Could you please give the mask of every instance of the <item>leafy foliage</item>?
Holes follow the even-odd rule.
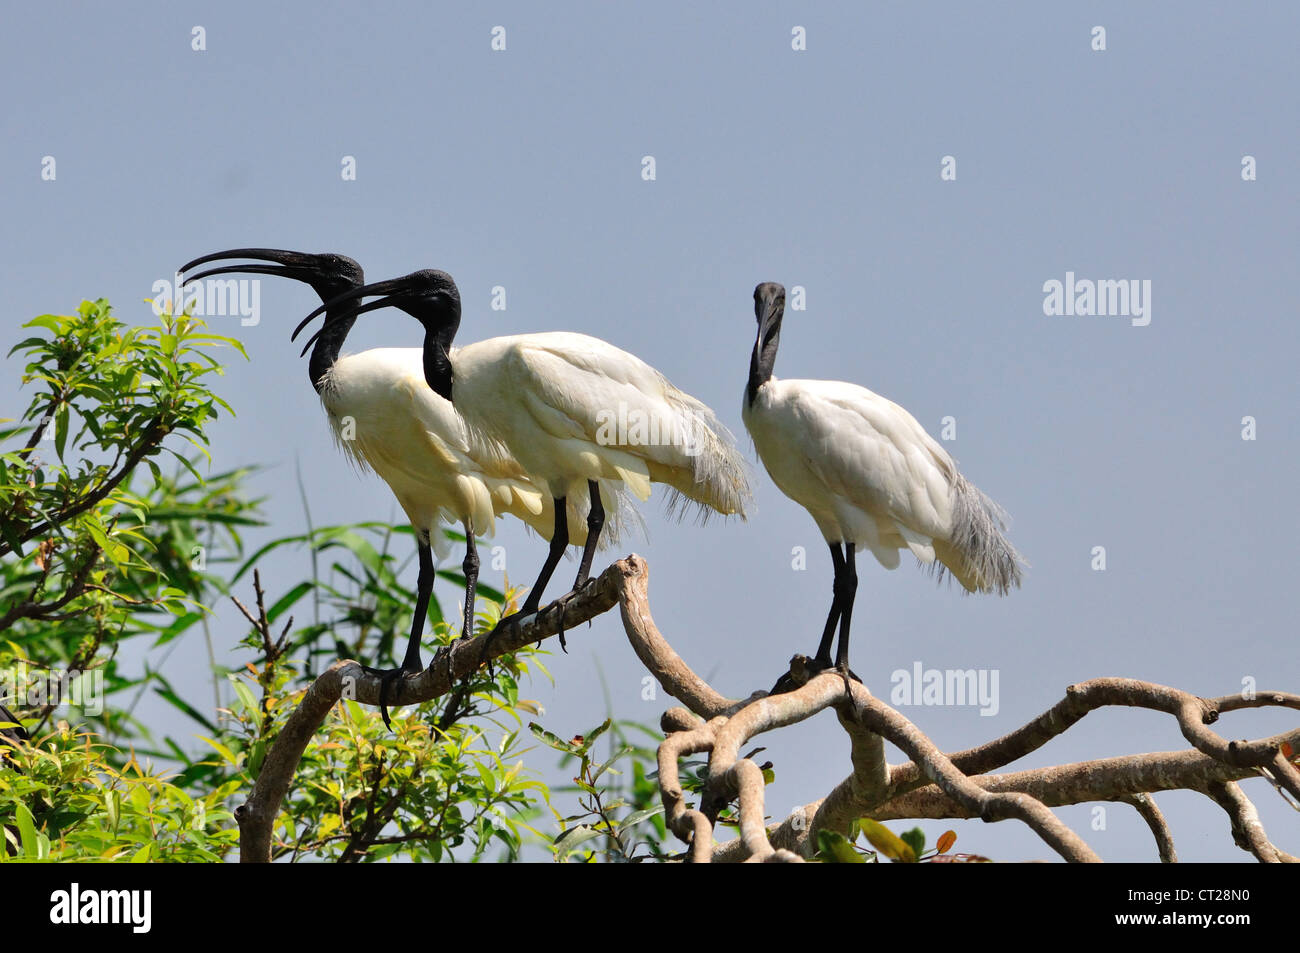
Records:
[[[20,709],[30,742],[0,742],[0,855],[34,860],[209,861],[229,859],[239,840],[232,809],[246,797],[275,739],[318,667],[341,656],[392,664],[410,628],[416,595],[404,582],[410,530],[375,524],[315,528],[247,550],[244,533],[261,525],[260,502],[246,497],[247,468],[208,474],[206,425],[231,408],[207,387],[221,349],[244,354],[238,341],[210,334],[193,317],[162,315],[156,326],[127,327],[102,300],[83,303],[75,315],[42,315],[26,325],[38,332],[16,345],[33,396],[18,422],[0,429],[0,441],[25,441],[0,455],[0,700]],[[519,859],[527,844],[544,845],[562,857],[633,859],[662,856],[663,822],[652,805],[651,750],[627,740],[640,726],[614,725],[617,751],[597,765],[592,748],[600,732],[562,750],[581,764],[575,790],[584,813],[564,817],[524,757],[555,736],[525,732],[523,718],[541,713],[537,704],[519,696],[521,682],[546,673],[539,649],[527,648],[474,675],[462,691],[406,711],[389,734],[376,713],[347,701],[337,707],[307,750],[273,832],[276,858],[338,861]],[[232,671],[215,663],[210,627],[214,606],[248,592],[251,575],[254,595],[243,666]],[[184,697],[160,671],[172,651],[195,651],[199,632],[206,642],[215,696],[233,699],[227,707]],[[312,573],[267,602],[255,569],[260,559],[281,547],[301,547],[311,555]],[[594,810],[605,849],[556,842],[539,827],[579,821]],[[158,738],[133,713],[148,690],[178,711]],[[480,622],[490,627],[517,596],[479,585]],[[144,672],[126,672],[118,652],[129,639],[148,646]],[[455,637],[434,598],[429,613],[435,647]],[[310,605],[310,621],[295,628],[292,614]],[[83,689],[78,705],[65,705],[71,687]],[[443,571],[440,578],[462,588],[460,573]],[[632,767],[625,783],[614,762]]]
[[[853,863],[876,862],[882,857],[896,863],[986,861],[986,858],[965,854],[948,854],[958,836],[951,830],[945,831],[930,852],[926,851],[926,838],[923,830],[918,827],[896,834],[872,818],[860,818],[851,838],[826,830],[818,831],[818,847],[817,858],[825,862],[838,863]],[[856,846],[856,839],[860,833],[874,850]]]
[[[648,731],[639,724],[607,720],[589,732],[566,741],[535,723],[529,726],[534,735],[547,745],[563,754],[562,765],[578,761],[578,774],[574,778],[574,788],[579,794],[581,812],[561,818],[562,829],[550,845],[557,861],[580,859],[586,863],[601,859],[617,862],[636,862],[667,857],[663,847],[667,834],[657,788],[645,770],[646,761],[653,761],[654,751],[630,742],[629,730]],[[630,763],[633,773],[630,783],[613,788],[599,786],[603,778],[617,778],[622,772],[614,766],[621,761]],[[598,764],[594,751],[597,741],[608,732],[612,735],[611,754]]]

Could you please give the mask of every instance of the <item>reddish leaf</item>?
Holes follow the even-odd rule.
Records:
[[[954,830],[947,830],[939,838],[936,845],[936,852],[939,854],[946,854],[958,838]]]

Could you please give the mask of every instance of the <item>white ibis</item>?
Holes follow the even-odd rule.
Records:
[[[309,363],[310,380],[322,399],[336,442],[360,468],[373,470],[391,488],[416,532],[419,566],[416,608],[405,657],[400,669],[371,672],[382,676],[381,709],[386,725],[388,688],[397,677],[421,672],[420,644],[435,576],[432,548],[442,549],[447,541],[438,528],[442,520],[463,524],[468,547],[462,567],[466,582],[462,638],[472,635],[476,584],[479,566],[474,536],[493,533],[495,514],[515,515],[548,539],[552,535],[554,518],[540,491],[514,459],[504,452],[478,453],[471,448],[465,424],[450,402],[432,391],[425,382],[420,348],[382,348],[340,357],[340,351],[356,317],[332,314],[333,319],[316,339]],[[212,268],[190,277],[187,283],[221,274],[244,273],[286,276],[311,285],[323,302],[364,285],[363,269],[353,260],[338,254],[308,254],[278,249],[240,248],[207,255],[185,264],[182,273],[207,262],[234,259],[254,259],[272,264],[241,264]],[[613,487],[606,487],[606,496],[616,508],[623,502]]]
[[[862,545],[887,569],[898,568],[900,550],[907,549],[941,578],[948,572],[968,591],[1005,594],[1021,581],[1020,556],[1004,536],[1004,512],[959,473],[953,459],[904,408],[863,387],[839,381],[778,380],[773,373],[785,303],[785,287],[771,282],[758,285],[753,295],[758,328],[741,415],[760,458],[778,488],[809,511],[830,548],[834,569],[833,602],[811,670],[818,671],[834,666],[848,679],[848,641],[857,582],[855,550]],[[834,664],[829,653],[837,621],[840,631]]]
[[[742,516],[750,494],[744,462],[730,434],[706,405],[674,387],[663,375],[638,358],[599,339],[580,334],[558,332],[497,337],[460,348],[451,347],[462,315],[457,285],[444,271],[422,270],[400,278],[356,288],[318,308],[299,325],[295,335],[324,310],[331,313],[315,338],[328,334],[332,323],[392,305],[416,318],[425,327],[424,373],[430,387],[458,407],[479,447],[503,446],[554,501],[555,527],[546,561],[517,618],[539,610],[542,593],[569,541],[565,501],[586,494],[590,500],[586,539],[574,587],[568,598],[588,581],[593,554],[606,517],[597,486],[605,480],[623,484],[643,502],[650,496],[652,482],[671,486],[674,504],[693,502],[706,517],[709,510]],[[378,295],[378,300],[362,305],[360,298]]]

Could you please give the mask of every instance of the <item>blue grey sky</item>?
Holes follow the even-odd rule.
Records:
[[[936,436],[951,415],[957,438],[946,443],[968,477],[1012,513],[1011,538],[1032,564],[1022,589],[1003,599],[936,587],[907,554],[895,573],[861,559],[851,661],[872,691],[888,698],[891,672],[914,667],[998,671],[997,715],[966,706],[901,706],[943,748],[954,751],[1006,732],[1053,704],[1068,684],[1105,674],[1139,677],[1209,695],[1300,684],[1294,637],[1295,480],[1300,456],[1296,346],[1297,7],[1281,4],[796,4],[232,4],[10,5],[0,30],[0,71],[7,93],[0,117],[0,238],[11,324],[106,295],[125,319],[146,321],[152,284],[195,255],[248,244],[348,253],[376,280],[428,266],[451,272],[465,300],[460,340],[558,328],[594,334],[635,353],[716,409],[749,453],[739,413],[754,328],[751,291],[763,279],[806,288],[807,310],[787,313],[776,375],[851,380],[903,404]],[[830,559],[811,519],[755,466],[756,505],[748,522],[670,523],[659,500],[646,507],[652,602],[660,628],[691,665],[732,696],[769,686],[794,652],[814,650],[830,597]],[[270,523],[251,543],[305,529],[293,469],[300,463],[317,523],[403,518],[383,483],[355,475],[336,450],[289,329],[318,302],[304,285],[264,280],[260,325],[219,318],[212,325],[245,340],[252,360],[231,362],[221,389],[239,414],[213,428],[215,467],[259,464]],[[534,684],[552,731],[578,733],[603,719],[602,671],[615,715],[655,723],[669,699],[642,700],[640,669],[613,614],[570,637],[570,655],[549,658],[556,685]],[[848,742],[830,713],[761,740],[777,769],[767,806],[775,816],[825,793],[848,772]],[[1126,709],[1095,714],[1022,765],[1186,747],[1172,718]],[[1150,318],[1044,315],[1044,284],[1076,277],[1151,281]],[[1183,860],[1243,861],[1220,809],[1196,794],[1160,796]],[[1106,860],[1155,860],[1150,834],[1127,806],[1060,811]],[[1051,855],[1024,827],[925,822],[930,838],[955,825],[959,849],[1011,860]],[[392,311],[360,323],[348,348],[420,344],[420,327]],[[546,545],[503,521],[498,534],[513,582],[531,581]],[[1275,841],[1294,851],[1297,815],[1259,780],[1246,785]],[[206,653],[197,639],[171,657],[164,672],[202,697]],[[1294,715],[1238,714],[1220,724],[1230,737],[1261,736],[1294,725]],[[306,552],[268,557],[262,575],[273,593],[305,577]],[[218,655],[241,663],[239,615],[219,606]],[[507,288],[507,310],[489,308],[495,285]],[[506,51],[490,49],[495,25],[506,27]],[[793,27],[806,28],[806,51],[792,50]],[[341,178],[343,156],[355,156],[356,180]],[[943,157],[956,159],[956,180],[941,179]],[[1243,156],[1255,157],[1257,179],[1243,180]],[[1246,416],[1256,418],[1257,440],[1241,439]],[[645,155],[655,157],[656,180],[641,178]],[[56,159],[56,179],[42,180],[43,157]],[[192,50],[193,27],[204,27],[206,50]],[[548,751],[530,765],[550,772]]]

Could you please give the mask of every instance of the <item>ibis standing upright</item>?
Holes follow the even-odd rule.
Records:
[[[463,568],[466,584],[462,637],[472,635],[476,583],[479,565],[474,536],[492,534],[495,514],[516,515],[543,536],[551,536],[554,520],[541,492],[515,460],[499,448],[477,454],[471,446],[464,422],[448,400],[431,390],[425,381],[420,348],[379,348],[345,356],[339,354],[356,317],[331,312],[331,319],[316,338],[309,362],[309,376],[325,408],[336,441],[359,467],[375,471],[393,491],[416,533],[419,565],[416,610],[402,667],[382,672],[381,710],[386,724],[389,688],[398,676],[421,672],[420,644],[435,576],[433,547],[443,548],[445,538],[438,528],[443,520],[464,525],[467,545]],[[203,256],[184,265],[182,272],[218,260],[252,259],[270,264],[246,263],[213,268],[189,277],[189,283],[222,274],[247,273],[288,277],[309,284],[324,302],[365,284],[362,269],[353,259],[338,254],[312,254],[269,248],[239,248]],[[618,507],[623,502],[611,487],[606,490]]]
[[[832,604],[812,668],[815,672],[835,666],[847,680],[849,631],[857,586],[856,548],[867,548],[888,570],[898,567],[900,550],[907,549],[940,577],[948,573],[968,591],[1004,594],[1021,583],[1020,556],[1003,534],[1005,520],[1001,509],[959,473],[954,460],[904,408],[861,386],[837,381],[776,379],[773,374],[785,304],[785,288],[769,281],[755,288],[754,305],[758,328],[741,415],[767,472],[782,491],[809,511],[830,548],[834,571]],[[838,623],[839,637],[834,661],[831,657],[831,644]]]
[[[365,312],[393,305],[420,321],[425,330],[424,373],[430,387],[458,407],[480,448],[503,447],[554,502],[555,526],[547,559],[519,614],[536,613],[544,590],[571,537],[566,518],[566,500],[588,496],[587,536],[572,594],[588,582],[593,554],[606,516],[599,489],[602,480],[624,485],[643,502],[651,495],[651,483],[667,484],[674,493],[673,503],[690,501],[702,510],[742,516],[750,494],[745,464],[730,434],[706,405],[680,390],[644,361],[602,340],[578,333],[556,332],[497,337],[458,348],[451,347],[461,319],[461,300],[453,279],[444,272],[431,269],[357,288],[317,309],[299,325],[299,331],[324,310],[332,312],[319,334],[325,334],[333,322],[352,319]],[[360,304],[365,296],[379,296],[376,301]]]

